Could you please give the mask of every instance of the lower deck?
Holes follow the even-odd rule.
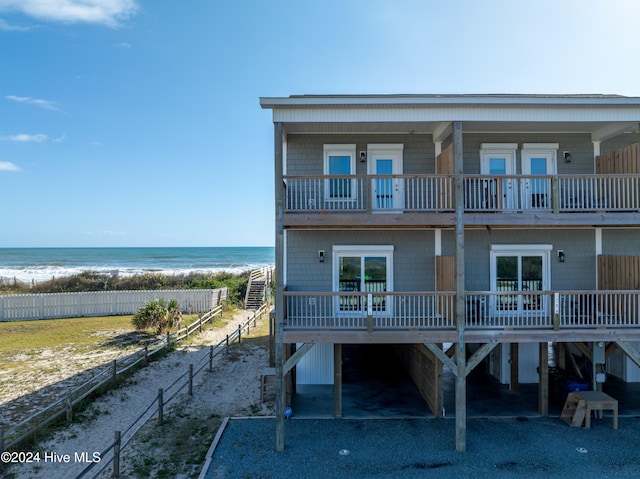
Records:
[[[416,386],[396,355],[388,353],[389,345],[343,345],[342,418],[415,418],[434,417]],[[468,418],[522,418],[539,416],[538,400],[539,384],[519,384],[515,393],[507,384],[502,384],[481,365],[467,376],[467,400],[466,413]],[[332,385],[315,385],[300,388],[293,394],[292,401],[293,416],[299,418],[334,418],[334,394]],[[640,416],[640,382],[628,383],[609,375],[603,386],[603,391],[619,401],[620,417]],[[442,377],[444,417],[455,417],[455,376],[445,368]],[[565,397],[561,388],[552,377],[550,381],[549,416],[560,417]],[[612,420],[605,412],[605,421]]]

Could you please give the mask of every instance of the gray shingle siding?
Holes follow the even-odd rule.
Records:
[[[394,279],[394,290],[407,292],[420,291],[433,291],[435,286],[434,231],[399,231],[361,232],[348,231],[290,231],[287,236],[287,264],[288,268],[287,283],[288,291],[332,291],[332,249],[334,245],[393,245]],[[320,263],[318,259],[318,250],[325,250],[325,263]]]
[[[435,165],[434,146],[431,135],[289,135],[287,145],[287,175],[323,175],[323,144],[356,144],[356,151],[366,151],[368,144],[404,144],[403,159],[403,171],[407,174],[422,174],[435,172]],[[356,161],[356,174],[366,174],[367,167],[366,162]]]
[[[625,256],[640,255],[640,229],[604,229],[602,233],[602,253],[608,255],[618,255]]]

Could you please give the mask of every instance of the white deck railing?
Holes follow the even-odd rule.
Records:
[[[524,292],[466,292],[466,329],[533,329],[554,330],[576,328],[640,328],[640,291],[528,291]],[[455,329],[455,292],[369,293],[364,292],[338,293],[286,292],[284,294],[285,301],[284,330],[368,330]]]
[[[585,212],[603,210],[609,212],[640,211],[640,175],[465,175],[463,185],[465,211],[472,212]],[[286,176],[284,183],[287,212],[373,212],[377,211],[424,212],[452,211],[454,207],[453,194],[453,175],[346,175],[340,176],[318,175],[314,176]]]

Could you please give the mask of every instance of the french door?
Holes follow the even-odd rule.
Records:
[[[486,201],[491,209],[495,208],[503,210],[515,210],[518,206],[518,195],[517,184],[513,177],[515,173],[515,158],[517,145],[505,144],[483,144],[481,151],[481,174],[494,177],[507,176],[507,178],[501,179],[499,178],[486,180]]]
[[[347,294],[338,296],[335,306],[336,311],[341,314],[370,312],[374,314],[384,313],[391,310],[391,300],[389,296],[379,293],[393,291],[392,276],[392,258],[393,246],[335,246],[333,250],[333,263],[334,291]],[[352,294],[354,293],[367,293],[365,294]]]
[[[540,176],[556,175],[557,171],[556,153],[558,145],[542,145],[530,145],[525,144],[522,153],[522,173],[524,177],[522,183],[522,205],[523,209],[551,209],[551,178],[535,177]],[[526,178],[526,176],[533,176],[533,178]]]
[[[543,296],[535,293],[550,289],[550,257],[551,245],[492,245],[490,257],[491,290],[501,293],[495,296],[490,307],[490,311],[495,314],[505,314],[510,312],[516,314],[528,311],[546,311],[549,307]],[[509,292],[516,292],[520,294],[503,294]]]
[[[368,145],[367,158],[367,170],[368,174],[378,176],[372,180],[371,193],[372,209],[377,212],[390,212],[403,210],[404,202],[404,184],[402,178],[394,178],[393,175],[401,175],[403,172],[403,144],[380,144],[376,145]]]

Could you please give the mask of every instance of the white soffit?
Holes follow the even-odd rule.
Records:
[[[606,107],[521,107],[475,108],[455,107],[416,108],[329,108],[325,109],[317,108],[273,109],[273,121],[286,123],[309,122],[333,123],[374,122],[442,122],[451,121],[474,122],[609,122],[640,122],[640,105],[633,107],[618,108]]]

